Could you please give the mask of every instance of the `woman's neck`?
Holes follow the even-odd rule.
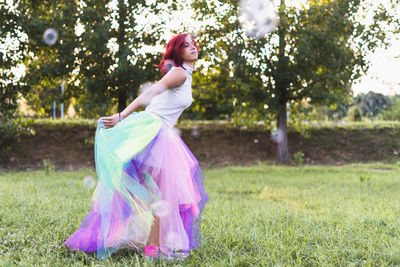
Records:
[[[194,67],[194,62],[192,61],[184,61],[183,64],[185,64],[191,68],[193,69]]]

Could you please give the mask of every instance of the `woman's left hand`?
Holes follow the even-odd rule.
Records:
[[[113,127],[118,123],[119,119],[119,114],[118,113],[111,116],[107,117],[103,117],[102,119],[103,125],[104,123],[105,128],[109,128]]]

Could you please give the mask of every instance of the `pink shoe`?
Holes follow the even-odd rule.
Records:
[[[157,258],[158,256],[158,247],[149,245],[147,245],[146,244],[144,253],[147,259],[147,257]]]

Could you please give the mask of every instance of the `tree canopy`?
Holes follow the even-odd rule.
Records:
[[[239,20],[239,1],[225,0],[197,0],[190,3],[195,12],[194,22],[201,26],[197,36],[201,49],[201,66],[193,76],[194,102],[191,108],[193,118],[200,112],[204,118],[213,119],[232,115],[237,123],[253,123],[259,120],[276,127],[283,137],[278,144],[277,158],[282,162],[287,162],[289,156],[287,144],[287,111],[289,103],[292,114],[304,104],[332,106],[348,101],[352,94],[351,85],[370,67],[365,55],[386,44],[388,34],[399,31],[397,16],[398,0],[387,0],[383,3],[376,3],[363,0],[311,0],[295,7],[287,0],[275,1],[279,22],[274,32],[258,38],[249,37],[243,30]],[[118,105],[118,110],[122,110],[130,99],[136,97],[141,84],[161,77],[154,65],[159,63],[171,12],[184,6],[184,1],[108,1],[104,0],[56,1],[31,1],[9,1],[1,5],[0,40],[16,40],[14,46],[1,49],[0,75],[2,93],[0,114],[12,114],[17,105],[17,100],[22,94],[39,114],[49,115],[54,100],[68,104],[73,99],[80,116],[93,117],[109,114],[113,106]],[[43,43],[43,32],[49,28],[55,28],[60,35],[54,46]],[[27,71],[21,80],[16,80],[12,68],[23,62]],[[63,82],[66,89],[64,95],[60,94]],[[370,15],[370,21],[362,18]]]
[[[278,6],[279,23],[275,32],[258,39],[247,38],[241,29],[237,14],[239,7],[237,1],[210,1],[204,0],[194,2],[193,7],[198,11],[198,20],[217,21],[206,26],[200,37],[201,44],[205,49],[205,57],[212,62],[213,70],[208,70],[209,80],[217,79],[217,85],[225,97],[232,101],[238,118],[254,121],[259,120],[267,121],[276,119],[276,124],[283,137],[282,142],[278,143],[278,160],[284,162],[288,162],[287,131],[287,103],[300,104],[304,101],[313,104],[332,104],[351,95],[351,84],[361,76],[369,67],[366,57],[367,53],[386,43],[387,24],[393,22],[393,15],[382,4],[368,10],[374,14],[372,23],[368,24],[360,18],[367,5],[366,1],[350,0],[326,1],[307,1],[308,6],[300,8],[287,5],[285,0],[281,0]]]

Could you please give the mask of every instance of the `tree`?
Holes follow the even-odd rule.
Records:
[[[357,0],[317,1],[309,1],[307,6],[300,8],[287,6],[285,0],[281,0],[278,8],[279,22],[276,31],[262,38],[253,40],[246,37],[240,27],[238,19],[238,1],[195,1],[194,6],[199,12],[198,19],[204,21],[212,16],[218,23],[206,25],[201,41],[209,58],[215,62],[219,60],[217,69],[226,79],[221,83],[222,89],[231,92],[232,98],[239,104],[235,106],[237,114],[243,113],[252,120],[265,120],[276,119],[276,124],[283,137],[277,148],[277,161],[288,162],[289,156],[287,138],[287,103],[295,104],[305,101],[311,104],[330,105],[350,95],[352,82],[360,77],[369,67],[365,57],[368,51],[373,51],[377,46],[385,44],[385,25],[393,21],[392,15],[381,5],[370,11],[375,14],[372,24],[366,25],[364,21],[358,19],[358,15],[366,3]]]
[[[366,117],[372,118],[376,117],[379,113],[386,109],[390,106],[391,102],[389,97],[379,93],[375,93],[370,91],[366,94],[361,94],[355,97],[353,101],[353,102],[361,108],[362,114],[364,116],[368,116]]]
[[[17,110],[19,97],[26,94],[28,90],[27,86],[19,81],[15,71],[16,67],[23,62],[24,56],[20,51],[23,46],[23,43],[11,43],[6,41],[21,38],[23,38],[20,31],[23,25],[18,18],[19,12],[11,3],[0,3],[0,31],[0,118],[0,162],[4,161],[11,144],[21,133],[28,133],[31,131],[28,126],[30,125],[29,121],[22,121],[20,115]]]
[[[378,115],[379,118],[385,120],[387,120],[400,121],[400,95],[395,95],[391,97],[390,98],[390,102],[389,107],[385,110],[381,111]]]
[[[1,90],[0,99],[0,119],[2,124],[7,122],[7,120],[11,118],[15,112],[18,106],[17,99],[18,101],[19,94],[25,94],[27,90],[27,87],[17,81],[17,78],[12,68],[15,67],[23,61],[23,56],[20,50],[22,45],[21,43],[13,44],[7,43],[6,40],[15,39],[20,38],[19,32],[23,24],[18,19],[18,11],[11,5],[7,3],[0,3],[0,15],[2,19],[0,21],[0,42],[2,45],[0,48],[0,92]]]
[[[103,103],[117,98],[118,110],[121,111],[126,107],[128,98],[136,97],[141,84],[161,76],[155,67],[161,59],[159,52],[149,52],[148,48],[154,47],[162,41],[160,36],[163,32],[162,21],[154,19],[150,22],[149,18],[156,18],[166,7],[162,8],[163,1],[154,2],[144,1],[127,1],[119,0],[116,6],[112,6],[110,1],[88,0],[83,2],[85,7],[81,11],[80,22],[85,29],[79,39],[81,43],[78,55],[78,60],[80,64],[79,77],[87,91],[86,97],[94,99],[96,103]]]
[[[348,113],[347,115],[351,122],[352,121],[361,121],[362,119],[362,111],[360,107],[356,105],[349,108]]]
[[[78,1],[53,1],[49,0],[43,1],[15,1],[19,11],[18,19],[22,24],[20,31],[21,34],[26,34],[27,38],[19,41],[24,44],[21,50],[24,55],[24,63],[26,70],[21,82],[25,84],[29,87],[29,91],[26,97],[30,106],[34,111],[41,116],[50,116],[53,106],[53,101],[64,102],[68,105],[68,100],[75,94],[78,88],[74,83],[76,79],[74,71],[79,66],[74,55],[79,45],[75,30],[78,17]],[[46,44],[43,40],[43,33],[50,28],[55,29],[58,33],[58,38],[54,45]],[[66,89],[63,95],[61,92],[62,83],[65,83]]]
[[[116,99],[119,111],[125,108],[128,98],[135,97],[141,84],[160,76],[154,65],[159,63],[160,57],[158,51],[154,51],[155,46],[163,41],[159,38],[163,32],[162,19],[157,19],[160,12],[165,12],[172,6],[164,3],[165,1],[109,1],[103,0],[69,1],[14,1],[18,12],[16,18],[22,26],[18,29],[19,33],[28,35],[26,40],[21,42],[23,46],[21,50],[24,56],[24,63],[26,67],[26,73],[21,82],[29,87],[28,102],[35,110],[43,115],[50,115],[53,100],[68,102],[72,97],[76,98],[77,106],[81,108],[82,114],[86,117],[97,116],[109,112]],[[57,42],[50,46],[45,44],[42,39],[43,32],[49,28],[55,28],[59,35]],[[65,94],[61,95],[61,83],[65,83]]]

